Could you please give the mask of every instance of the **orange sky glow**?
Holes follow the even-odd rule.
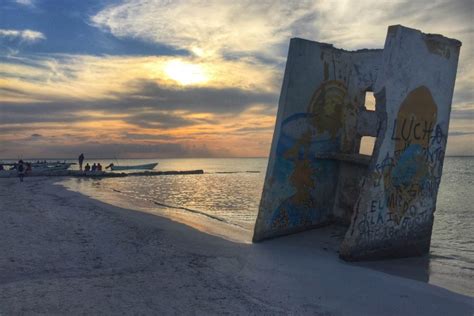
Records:
[[[474,111],[473,92],[474,72],[472,14],[472,3],[464,1],[428,1],[418,4],[407,1],[378,2],[368,1],[305,1],[244,2],[210,1],[211,5],[202,5],[201,0],[183,2],[124,0],[91,10],[85,3],[58,8],[59,13],[79,12],[75,27],[68,36],[56,31],[69,23],[55,25],[54,10],[40,7],[44,3],[39,1],[28,7],[13,1],[3,4],[0,29],[0,158],[61,158],[74,157],[81,152],[97,157],[145,158],[158,157],[266,157],[269,153],[289,39],[296,36],[333,44],[344,49],[382,48],[388,24],[401,24],[432,33],[440,33],[463,41],[456,85],[448,146],[448,155],[474,155]],[[15,12],[17,20],[7,18]],[[29,28],[20,27],[20,21]]]

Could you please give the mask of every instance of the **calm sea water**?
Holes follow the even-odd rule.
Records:
[[[191,212],[213,220],[217,220],[241,227],[250,234],[254,225],[266,170],[267,160],[262,158],[247,159],[159,159],[158,170],[180,170],[203,169],[206,174],[200,175],[113,178],[97,180],[85,179],[68,180],[66,186],[106,202],[133,209],[139,208],[162,213],[169,216],[179,213],[184,214]],[[419,271],[421,266],[421,275],[415,278],[439,285],[464,294],[474,296],[474,192],[472,188],[474,184],[474,157],[446,157],[443,176],[439,191],[430,256],[424,259],[391,261],[392,268],[380,269],[404,276],[403,270],[398,267],[393,270],[393,265],[416,265]],[[104,165],[114,162],[122,165],[154,162],[154,160],[134,160],[105,161],[95,160]],[[413,277],[412,273],[406,272],[407,276]]]

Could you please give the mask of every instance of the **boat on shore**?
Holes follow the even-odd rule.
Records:
[[[33,171],[52,171],[67,170],[74,163],[61,162],[58,162],[54,163],[32,163],[31,166]]]
[[[53,171],[68,170],[71,165],[76,164],[74,163],[62,162],[58,161],[54,162],[42,161],[32,162],[24,161],[25,168],[29,171],[41,171],[39,172],[48,171]],[[18,163],[16,162],[10,163],[6,163],[0,162],[4,170],[12,170],[16,171]]]
[[[134,170],[152,170],[159,164],[157,163],[150,163],[148,164],[137,165],[127,166],[128,165],[121,166],[117,166],[113,164],[111,164],[106,168],[110,168],[113,171]]]

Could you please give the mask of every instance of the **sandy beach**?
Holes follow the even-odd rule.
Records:
[[[256,244],[234,242],[204,233],[166,218],[143,212],[125,209],[109,205],[68,190],[47,178],[27,178],[23,184],[16,179],[0,179],[0,253],[0,314],[246,314],[379,315],[472,315],[474,311],[474,299],[422,282],[394,276],[341,261],[317,235],[322,231],[309,232]]]

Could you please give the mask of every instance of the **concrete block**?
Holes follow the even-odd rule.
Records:
[[[347,260],[377,259],[388,257],[400,257],[425,254],[429,251],[437,194],[440,182],[448,132],[452,99],[461,42],[438,35],[423,34],[422,32],[400,26],[393,26],[389,28],[383,54],[383,61],[375,86],[375,93],[377,109],[383,119],[377,138],[372,161],[354,209],[353,218],[340,251],[341,257]]]
[[[429,35],[401,26],[391,26],[383,50],[371,50],[347,51],[335,48],[331,45],[296,38],[291,40],[267,172],[253,239],[258,241],[338,222],[348,224],[349,228],[341,248],[341,258],[353,260],[421,254],[428,251],[438,186],[440,179],[448,129],[450,109],[459,52],[460,42],[437,35]],[[361,136],[377,136],[373,157],[358,154]],[[375,91],[376,111],[366,111],[364,104],[366,91]]]

